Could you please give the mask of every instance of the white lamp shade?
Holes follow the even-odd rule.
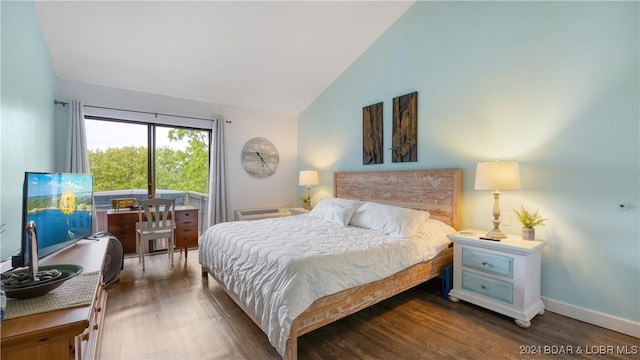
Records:
[[[474,190],[517,190],[521,189],[521,180],[518,162],[509,162],[494,161],[490,162],[481,162],[477,164]]]
[[[319,184],[318,173],[317,171],[313,170],[305,170],[299,172],[299,185],[302,186],[318,185]]]

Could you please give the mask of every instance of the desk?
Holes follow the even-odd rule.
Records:
[[[5,320],[2,324],[1,338],[2,360],[25,359],[94,359],[98,355],[106,304],[107,296],[100,273],[91,305],[54,311]],[[102,271],[103,263],[109,239],[105,237],[98,240],[82,240],[68,248],[64,249],[41,260],[39,265],[70,264],[76,264],[82,266],[86,272]]]
[[[122,244],[124,253],[137,253],[136,246],[136,229],[135,225],[138,220],[138,210],[107,210],[107,231],[119,239]],[[175,207],[175,222],[176,226],[175,233],[176,247],[185,249],[185,254],[188,246],[194,246],[198,245],[198,209],[194,207],[181,205]]]

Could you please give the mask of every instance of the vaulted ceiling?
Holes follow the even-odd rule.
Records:
[[[301,112],[345,70],[412,5],[412,1],[125,1],[43,1],[34,3],[57,77],[62,79],[213,103],[296,116]]]

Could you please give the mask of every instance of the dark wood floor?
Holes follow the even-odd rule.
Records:
[[[640,359],[640,339],[628,336],[549,312],[533,319],[530,329],[519,328],[509,318],[467,303],[452,303],[441,298],[439,279],[426,283],[351,316],[301,337],[299,341],[299,359],[507,359],[526,358],[573,359],[577,358],[600,359]],[[171,268],[165,254],[146,257],[146,271],[142,272],[137,258],[127,258],[120,282],[110,287],[100,358],[111,359],[279,359],[278,354],[261,331],[219,287],[214,280],[201,278],[197,250],[190,250],[187,262],[176,252],[175,267]]]

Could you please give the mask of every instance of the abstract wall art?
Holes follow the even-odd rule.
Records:
[[[417,156],[417,98],[418,92],[412,93],[397,97],[393,99],[392,142],[392,162],[417,162]]]

